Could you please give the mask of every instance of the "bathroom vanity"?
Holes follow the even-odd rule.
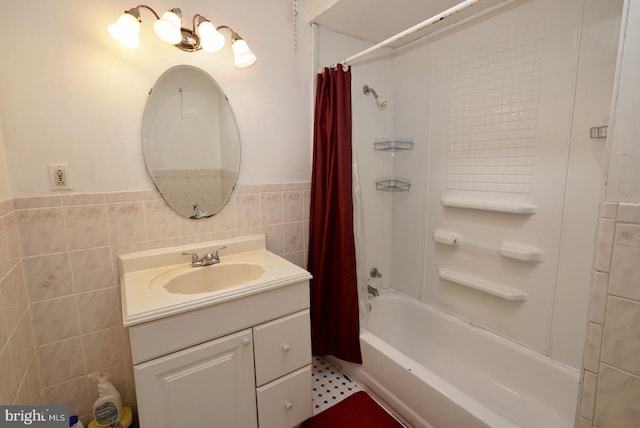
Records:
[[[229,240],[140,252],[119,256],[122,290],[124,324],[129,330],[139,418],[142,428],[153,427],[202,426],[280,428],[296,426],[312,415],[311,356],[309,309],[309,273],[266,250],[264,236],[256,235]],[[184,252],[201,254],[221,246],[226,246],[220,253],[220,263],[202,267],[193,267]]]

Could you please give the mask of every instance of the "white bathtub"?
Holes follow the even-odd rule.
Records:
[[[362,366],[339,361],[344,370],[387,405],[411,426],[441,428],[474,428],[479,427],[506,428],[573,428],[579,385],[578,371],[554,362],[547,357],[472,325],[432,307],[392,291],[386,291],[371,300],[372,306],[367,329],[362,328],[361,339],[363,362]]]

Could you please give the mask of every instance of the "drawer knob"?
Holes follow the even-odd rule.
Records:
[[[242,340],[242,344],[245,346],[247,346],[251,344],[251,340],[249,338],[245,338]]]
[[[282,349],[282,351],[286,353],[287,352],[289,352],[291,348],[290,345],[286,344],[284,345],[283,345],[281,349]]]
[[[287,402],[284,406],[285,409],[287,410],[291,410],[293,408],[293,404],[291,402]]]

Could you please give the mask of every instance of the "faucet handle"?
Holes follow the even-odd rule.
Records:
[[[214,264],[220,263],[219,255],[218,254],[218,250],[226,248],[226,246],[222,246],[213,249],[209,252],[204,255],[200,261],[201,265],[204,266],[208,266]]]
[[[382,276],[381,272],[379,271],[377,267],[372,267],[370,271],[370,278],[381,278]]]
[[[217,247],[212,250],[212,254],[214,259],[219,261],[219,258],[218,251],[226,248],[226,246],[219,246],[221,247]]]
[[[198,263],[200,261],[198,256],[196,253],[188,252],[183,252],[182,255],[189,255],[191,256],[191,260],[192,264]]]

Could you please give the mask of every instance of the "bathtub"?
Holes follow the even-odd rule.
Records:
[[[370,299],[372,307],[367,328],[361,330],[362,365],[335,361],[347,374],[353,376],[361,385],[409,426],[441,428],[570,428],[574,426],[579,384],[579,371],[555,362],[539,353],[521,346],[483,329],[474,326],[440,310],[390,290]]]

